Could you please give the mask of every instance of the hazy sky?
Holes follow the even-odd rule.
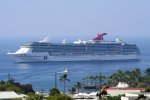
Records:
[[[0,0],[0,39],[3,39],[7,37],[16,39],[19,38],[42,38],[47,35],[54,40],[54,38],[59,39],[67,38],[68,39],[78,38],[87,39],[93,38],[98,32],[106,32],[110,34],[109,38],[110,37],[121,37],[126,39],[129,37],[134,40],[134,39],[142,37],[142,38],[146,38],[150,37],[150,0]]]

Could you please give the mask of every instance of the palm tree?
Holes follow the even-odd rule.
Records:
[[[99,81],[99,88],[102,88],[103,84],[104,86],[106,82],[106,77],[101,75],[99,76],[95,76],[97,81]]]
[[[106,91],[100,91],[100,93],[96,95],[99,96],[99,98],[100,100],[105,100],[104,97],[107,95],[107,92]],[[106,100],[107,100],[107,99]]]
[[[93,81],[94,85],[95,87],[97,82],[97,77],[95,76],[93,76],[93,80],[94,82]]]
[[[118,71],[114,73],[110,76],[107,78],[109,78],[108,82],[111,83],[112,86],[114,86],[118,84],[120,82],[125,82],[126,78],[125,80],[125,76],[124,72],[123,72],[120,70],[118,70]]]
[[[139,83],[141,80],[141,70],[139,68],[135,68],[135,70],[133,70],[134,74],[135,75],[137,79],[136,79]]]
[[[62,74],[64,75],[60,76],[60,80],[64,82],[64,93],[65,93],[66,81],[71,81],[68,79],[68,75],[66,74]]]
[[[72,95],[76,92],[76,88],[74,87],[72,87],[72,88],[68,90]]]
[[[91,85],[93,86],[94,77],[95,76],[91,75],[89,77]]]
[[[79,90],[81,87],[81,83],[79,82],[78,81],[75,85],[76,89],[77,87],[78,93],[79,95]]]
[[[150,86],[150,68],[147,68],[144,73],[144,80],[147,86]]]
[[[53,88],[49,90],[49,96],[54,96],[55,95],[60,94],[60,92],[57,88]]]
[[[126,71],[124,72],[125,78],[125,82],[130,85],[131,85],[133,81],[132,72],[130,71]]]
[[[147,68],[144,73],[148,76],[150,76],[150,68]]]
[[[84,86],[86,83],[86,78],[84,76],[82,79],[83,81]]]
[[[131,81],[131,86],[133,87],[137,87],[139,82],[141,82],[142,77],[141,76],[141,72],[139,68],[135,68],[135,69],[131,71],[131,77],[130,75]]]

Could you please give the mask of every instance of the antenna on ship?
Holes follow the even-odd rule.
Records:
[[[66,39],[63,39],[62,44],[66,44]]]
[[[45,36],[47,37],[44,37],[44,39],[38,42],[45,43],[49,42],[48,37],[49,39],[49,36]]]

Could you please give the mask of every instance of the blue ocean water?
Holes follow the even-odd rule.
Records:
[[[55,85],[55,72],[59,72],[65,70],[63,69],[67,68],[72,71],[68,74],[69,78],[71,81],[66,84],[67,85],[67,89],[73,86],[76,82],[81,81],[82,81],[82,78],[89,75],[99,75],[100,71],[102,74],[103,75],[110,75],[114,72],[118,70],[131,70],[135,68],[140,68],[142,71],[149,67],[150,67],[150,54],[149,52],[150,48],[147,46],[143,45],[138,42],[139,44],[140,45],[138,45],[141,51],[141,55],[142,59],[141,61],[110,61],[104,62],[100,61],[90,62],[58,62],[38,63],[19,63],[15,62],[15,59],[14,59],[6,54],[6,53],[10,51],[14,51],[18,49],[21,44],[23,44],[22,42],[18,42],[14,40],[13,42],[9,41],[7,43],[1,42],[0,45],[0,80],[7,80],[8,74],[9,72],[11,76],[11,77],[15,79],[18,82],[25,84],[27,83],[32,84],[35,91],[39,91],[40,92],[43,88],[45,92],[48,92],[51,87],[52,89]],[[61,74],[59,73],[57,76],[57,85],[59,89],[63,91],[63,82],[59,81],[59,78]]]

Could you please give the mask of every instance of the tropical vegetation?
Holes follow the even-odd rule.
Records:
[[[44,99],[49,100],[74,100],[72,98],[65,94],[61,94],[59,90],[55,88],[51,88],[53,89],[50,89],[49,96]]]
[[[26,95],[28,95],[26,99],[27,100],[43,100],[44,98],[44,96],[42,95],[37,94],[33,93],[29,93]]]
[[[128,84],[130,88],[131,87],[140,87],[147,88],[147,91],[150,91],[150,68],[145,69],[145,71],[142,71],[138,68],[136,68],[130,71],[123,71],[119,70],[112,74],[108,76],[101,75],[97,76],[99,75],[90,75],[88,76],[83,78],[84,83],[88,82],[94,85],[101,86],[116,86],[119,82],[123,82]]]
[[[76,94],[76,88],[74,87],[70,88],[72,89],[68,89],[69,93],[73,95],[75,92]]]
[[[75,100],[69,96],[65,94],[58,94],[56,95],[47,97],[46,100]]]
[[[0,83],[0,91],[14,91],[18,93],[20,93],[27,94],[31,92],[32,93],[34,93],[34,91],[31,84],[21,84],[17,82],[16,83],[14,79],[9,79],[11,80],[5,81],[1,80]]]
[[[79,82],[78,82],[74,85],[78,92],[79,95],[79,91],[81,87],[81,83]]]
[[[77,92],[79,93],[81,88],[86,85],[84,83],[90,83],[90,84],[99,86],[100,88],[103,86],[115,86],[120,82],[124,82],[128,84],[130,88],[131,87],[144,87],[146,92],[150,92],[150,68],[145,69],[144,71],[139,69],[140,68],[135,68],[135,69],[128,71],[123,71],[119,70],[112,74],[108,76],[101,75],[90,75],[86,77],[83,78],[83,83],[77,82],[72,88],[68,90],[71,94],[73,94]],[[61,94],[59,90],[60,89],[54,88],[50,89],[48,98],[43,96],[45,95],[41,94],[35,94],[34,90],[33,89],[31,84],[21,84],[17,82],[16,83],[14,79],[10,79],[7,81],[0,81],[0,91],[14,91],[18,93],[28,94],[27,95],[29,96],[25,99],[30,100],[40,100],[44,99],[49,100],[73,100],[72,98],[65,94],[66,85],[66,81],[70,81],[67,74],[65,72],[61,77],[60,75],[60,79],[63,83],[64,87],[64,94]],[[114,100],[120,100],[121,96],[116,96],[112,97],[108,96],[107,92],[103,91],[100,91],[100,93],[96,95],[101,99]],[[138,100],[139,99],[143,98],[141,99],[147,98],[142,94],[138,96]]]
[[[49,96],[52,96],[60,94],[60,91],[56,88],[52,88],[51,90],[50,88]]]

